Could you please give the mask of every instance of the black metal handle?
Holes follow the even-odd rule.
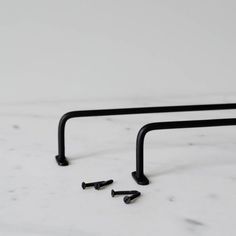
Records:
[[[158,113],[183,112],[200,111],[221,110],[225,110],[236,109],[236,103],[229,103],[227,104],[216,104],[194,105],[171,106],[155,107],[150,107],[128,108],[117,109],[95,110],[90,110],[74,111],[67,113],[63,115],[59,123],[58,132],[58,154],[56,158],[57,163],[61,166],[66,166],[69,164],[67,159],[65,155],[65,127],[68,120],[73,118],[86,117],[104,116],[125,115],[139,114]]]
[[[150,184],[148,179],[144,174],[144,141],[147,133],[154,130],[180,129],[189,128],[213,127],[224,126],[232,126],[236,125],[236,118],[232,118],[230,119],[222,119],[200,120],[182,121],[164,122],[152,123],[148,124],[141,128],[139,132],[137,137],[136,150],[136,171],[131,173],[136,182],[141,185],[146,185]]]

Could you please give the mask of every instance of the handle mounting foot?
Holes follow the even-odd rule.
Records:
[[[148,185],[149,183],[149,182],[148,178],[144,175],[140,177],[137,177],[136,171],[135,171],[131,173],[133,174],[132,175],[135,181],[140,185]]]
[[[69,163],[66,158],[67,157],[62,157],[58,155],[55,157],[55,158],[59,166],[68,166],[69,164]]]

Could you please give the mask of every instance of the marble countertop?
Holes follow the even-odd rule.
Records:
[[[236,186],[235,127],[230,127],[154,132],[147,138],[145,153],[146,157],[145,171],[151,182],[149,186],[138,186],[131,177],[131,173],[135,168],[135,141],[138,130],[143,124],[154,121],[228,117],[235,117],[235,111],[168,114],[86,118],[72,120],[67,124],[66,137],[66,154],[70,162],[68,167],[59,167],[54,160],[57,153],[57,126],[61,115],[70,110],[83,109],[121,107],[125,106],[124,101],[113,101],[99,102],[94,100],[89,102],[81,101],[43,101],[28,103],[6,103],[1,105],[0,144],[0,155],[1,159],[0,174],[0,234],[5,236],[34,235],[79,235],[83,236],[92,235],[179,235],[235,236],[236,232],[235,222],[236,196]],[[110,189],[121,190],[137,189],[143,195],[131,205],[124,204],[122,197],[111,198]],[[114,184],[100,191],[92,189],[82,190],[80,183],[94,181],[104,180],[114,178]],[[134,102],[126,103],[126,107],[139,105]],[[152,105],[154,101],[142,105]]]

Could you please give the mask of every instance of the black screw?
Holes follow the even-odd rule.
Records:
[[[83,182],[81,186],[82,186],[83,190],[84,189],[87,187],[93,187],[97,184],[105,182],[103,181],[98,181],[100,182],[95,182],[87,183]]]
[[[130,196],[126,196],[124,197],[124,201],[127,205],[128,204],[133,200],[140,196],[142,194],[140,192],[136,192],[136,193]]]
[[[113,183],[113,180],[107,180],[109,181],[104,181],[96,183],[94,186],[96,190],[98,190],[103,187],[109,185]]]
[[[117,195],[121,195],[134,194],[139,192],[135,190],[131,191],[119,191],[111,190],[111,196],[113,197]]]

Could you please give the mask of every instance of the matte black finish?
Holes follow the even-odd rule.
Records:
[[[117,195],[129,195],[132,194],[130,195],[135,194],[139,192],[135,190],[129,191],[119,191],[111,190],[111,196],[113,197]]]
[[[130,204],[133,200],[140,196],[142,194],[140,192],[136,192],[136,193],[130,196],[125,196],[124,199],[123,199],[126,204]]]
[[[109,181],[105,181],[97,183],[96,183],[94,187],[95,187],[96,190],[99,190],[103,187],[109,185],[113,183],[113,180],[107,180]]]
[[[82,182],[81,186],[82,186],[83,189],[86,189],[88,187],[95,187],[96,184],[104,183],[106,181],[100,181],[98,182],[94,182],[88,183]]]
[[[136,182],[141,185],[147,185],[149,184],[149,180],[147,178],[144,174],[144,141],[147,133],[154,130],[178,129],[191,128],[211,127],[226,126],[232,126],[236,125],[236,118],[233,118],[229,119],[224,119],[202,120],[180,121],[166,122],[150,123],[141,128],[139,132],[137,137],[136,150],[136,171],[132,173],[132,175]]]
[[[55,157],[57,162],[59,166],[68,166],[69,164],[69,163],[66,158],[60,158],[60,156],[58,155],[56,156]]]
[[[56,157],[57,164],[61,166],[66,166],[69,164],[66,158],[65,153],[65,127],[68,120],[73,118],[86,117],[104,116],[123,115],[142,114],[155,113],[159,113],[182,112],[202,111],[219,110],[223,110],[236,109],[236,103],[230,103],[226,104],[216,104],[194,105],[171,106],[155,107],[150,107],[128,108],[117,109],[95,110],[90,110],[74,111],[67,113],[63,115],[59,123],[58,132],[58,154]]]

